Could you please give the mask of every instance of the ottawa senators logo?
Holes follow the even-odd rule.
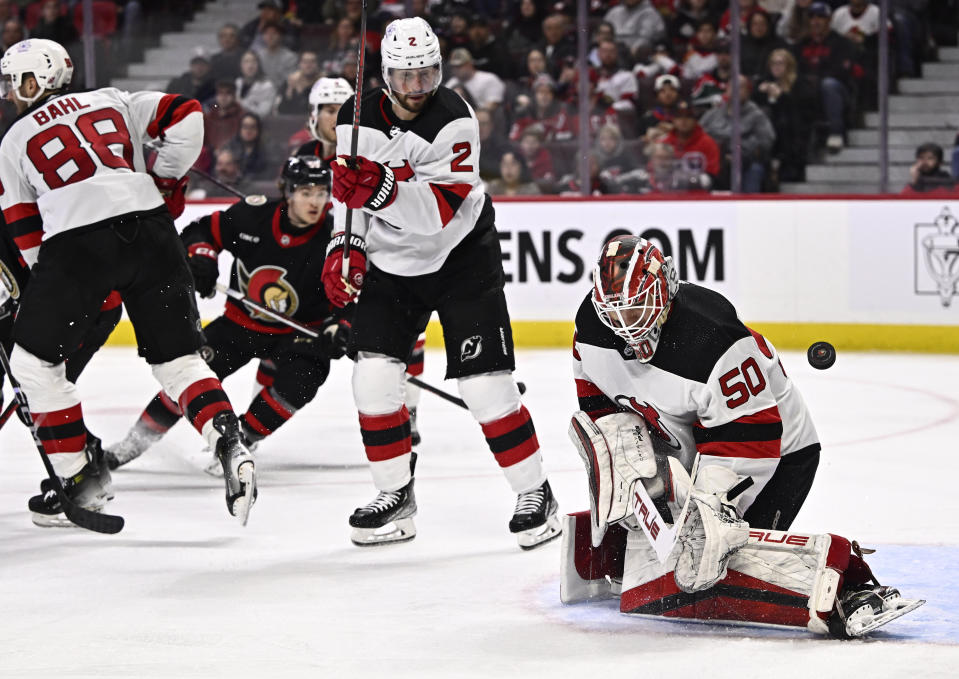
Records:
[[[255,268],[252,272],[247,272],[241,260],[237,259],[236,264],[240,290],[251,299],[275,311],[288,316],[294,315],[299,305],[298,295],[292,285],[285,278],[287,271],[281,267],[268,265]],[[254,310],[247,309],[252,318],[276,323],[275,319]]]
[[[681,445],[678,439],[663,423],[659,412],[655,407],[646,402],[639,402],[635,397],[622,395],[617,395],[615,400],[619,405],[632,411],[640,415],[645,420],[650,431],[672,448],[676,450],[681,450]]]

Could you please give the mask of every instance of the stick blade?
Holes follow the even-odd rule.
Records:
[[[80,527],[95,532],[106,534],[115,534],[120,532],[125,524],[123,517],[119,516],[90,511],[80,507],[70,501],[61,493],[60,501],[66,516],[71,522]]]

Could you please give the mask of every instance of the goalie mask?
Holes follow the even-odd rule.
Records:
[[[427,22],[419,17],[394,20],[387,27],[381,44],[382,74],[390,99],[396,102],[396,94],[408,96],[430,94],[436,90],[442,81],[441,53],[438,39]]]
[[[594,270],[592,302],[601,321],[633,348],[642,363],[652,359],[659,340],[662,326],[667,319],[670,305],[679,288],[679,281],[671,257],[664,257],[661,251],[645,239],[634,236],[619,236],[606,243]]]
[[[339,107],[355,93],[346,79],[322,77],[312,86],[309,96],[310,116],[308,126],[308,130],[313,138],[318,141],[325,141],[319,126],[319,115],[322,107],[331,104]]]
[[[0,61],[0,73],[2,73],[2,93],[5,98],[12,89],[17,99],[30,106],[45,94],[65,87],[71,83],[74,67],[68,53],[58,42],[44,39],[27,39],[12,45],[5,53]],[[34,97],[27,99],[20,97],[19,90],[27,73],[33,75],[40,89]]]

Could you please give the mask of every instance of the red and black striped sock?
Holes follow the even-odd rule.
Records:
[[[277,372],[276,364],[271,360],[267,359],[263,359],[259,361],[256,377],[256,382],[263,387],[271,387],[274,383]]]
[[[411,429],[408,410],[404,404],[397,412],[381,415],[371,415],[359,414],[361,433],[367,457],[370,462],[377,462],[393,459],[411,452]]]
[[[165,392],[160,391],[151,401],[140,416],[140,423],[149,430],[163,435],[178,422],[182,415],[180,408]]]
[[[192,383],[183,392],[179,398],[179,405],[181,410],[196,430],[202,434],[204,425],[219,413],[224,412],[232,412],[232,407],[218,378],[205,378]]]
[[[65,409],[41,413],[30,413],[37,428],[37,433],[46,454],[51,455],[59,453],[77,453],[83,451],[86,445],[87,432],[83,417],[80,403]]]
[[[253,400],[241,421],[247,437],[252,441],[259,441],[272,433],[292,417],[297,409],[279,397],[276,391],[271,387],[262,389]]]
[[[499,465],[504,468],[517,464],[537,452],[539,445],[533,424],[530,415],[525,406],[521,406],[519,410],[502,418],[481,425],[485,437],[491,451],[494,455]]]

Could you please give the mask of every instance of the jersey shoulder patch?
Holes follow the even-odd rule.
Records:
[[[664,325],[656,352],[650,364],[665,371],[696,382],[705,383],[719,359],[739,340],[751,334],[739,318],[733,305],[721,294],[707,288],[690,283],[682,282],[667,321]]]

